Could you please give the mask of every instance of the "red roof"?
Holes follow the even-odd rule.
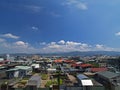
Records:
[[[0,61],[0,64],[4,64],[5,63],[10,62],[10,60],[2,60],[4,61]]]
[[[64,60],[65,63],[71,63],[75,61],[72,60]]]
[[[81,64],[80,67],[84,68],[91,67],[93,66],[90,64]]]
[[[72,64],[71,67],[75,67],[80,66],[80,64]]]
[[[61,59],[57,59],[59,60],[54,60],[55,63],[61,63],[65,60]]]
[[[83,68],[92,67],[92,65],[90,64],[74,64],[70,65],[73,67],[77,67],[78,66]]]
[[[106,71],[109,69],[105,68],[91,68],[91,72],[95,72]]]
[[[6,64],[0,64],[0,66],[4,66]]]

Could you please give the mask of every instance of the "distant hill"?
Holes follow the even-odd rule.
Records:
[[[60,53],[53,53],[41,54],[41,55],[45,56],[43,55],[47,56],[45,55],[51,56],[55,55],[62,56],[88,56],[99,55],[103,55],[116,56],[120,56],[120,52],[110,51],[90,51],[84,52],[74,51],[76,52],[72,52]]]
[[[120,52],[108,51],[89,51],[87,52],[71,52],[67,54],[69,55],[73,55],[74,57],[74,55],[87,56],[100,55],[104,55],[115,56],[119,56],[120,54]]]
[[[120,52],[110,51],[90,51],[82,52],[76,51],[74,52],[68,52],[54,53],[37,53],[34,55],[46,56],[88,56],[99,55],[103,55],[116,56],[120,56]],[[10,55],[17,56],[29,56],[34,54],[20,53],[14,53],[16,54],[12,54]],[[2,53],[1,55],[3,55]],[[5,54],[4,53],[4,55],[5,55]]]

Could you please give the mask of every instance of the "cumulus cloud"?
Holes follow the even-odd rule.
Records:
[[[88,9],[87,4],[79,0],[66,0],[63,4],[63,5],[72,6],[73,6],[81,10],[87,10]]]
[[[83,52],[84,51],[116,51],[120,50],[120,49],[111,48],[107,46],[101,44],[91,45],[87,43],[76,42],[74,41],[69,41],[61,40],[57,42],[53,42],[45,43],[47,42],[42,42],[38,45],[40,45],[40,47],[36,47],[31,45],[30,43],[22,41],[10,42],[6,42],[8,41],[1,38],[0,39],[0,46],[1,50],[0,53],[49,53],[64,52],[68,52],[79,51]]]
[[[32,46],[28,43],[23,41],[11,42],[9,42],[5,41],[7,42],[2,42],[0,45],[1,50],[0,53],[35,53],[40,52],[40,49],[36,48]]]
[[[94,48],[95,51],[117,51],[117,49],[113,48],[100,44],[96,44]]]
[[[56,45],[56,42],[52,42],[48,45]]]
[[[22,41],[19,41],[15,42],[15,45],[18,46],[25,48],[29,47],[28,46],[28,43],[26,43]]]
[[[89,51],[91,46],[87,44],[83,43],[76,42],[72,41],[67,41],[61,40],[57,42],[53,42],[49,43],[43,48],[44,52],[65,52],[78,51]]]
[[[104,47],[104,45],[98,44],[96,46],[97,49],[103,49]]]
[[[61,44],[65,44],[65,41],[63,40],[61,40],[57,43]]]
[[[4,34],[0,36],[7,38],[18,39],[20,37],[15,35],[14,35],[10,33],[6,33],[8,34]]]
[[[49,45],[48,44],[48,48],[49,48],[52,49],[50,48],[55,49],[59,49],[60,47],[61,46],[57,44],[51,45],[53,44]]]
[[[117,36],[120,36],[120,32],[118,32],[114,34]]]
[[[111,48],[101,44],[91,45],[90,45],[86,43],[77,42],[71,41],[59,40],[61,41],[55,42],[51,42],[47,44],[46,42],[46,46],[42,48],[43,52],[48,52],[46,53],[53,52],[67,52],[78,51],[82,51],[80,52],[85,51],[115,51],[116,49],[115,48]]]
[[[78,45],[81,45],[81,43],[71,41],[67,41],[66,44],[67,45],[76,45],[74,46]]]

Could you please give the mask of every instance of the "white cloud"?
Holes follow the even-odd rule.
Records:
[[[112,48],[101,44],[96,44],[94,48],[95,51],[117,51],[117,49],[116,48]]]
[[[47,44],[43,49],[43,52],[66,52],[79,51],[89,51],[91,46],[87,44],[78,42],[68,41],[61,40],[57,42],[52,42]]]
[[[1,38],[0,37],[0,42],[4,42],[6,40]]]
[[[57,43],[61,44],[65,44],[65,41],[63,40],[61,40]]]
[[[40,52],[40,49],[36,48],[32,46],[28,43],[23,41],[11,42],[9,42],[5,41],[7,42],[2,42],[0,45],[1,51],[0,49],[0,53],[35,53]]]
[[[81,2],[77,4],[76,3],[76,7],[79,9],[83,10],[87,10],[88,8],[86,4],[85,3],[81,3]]]
[[[96,46],[97,49],[103,49],[104,47],[104,45],[98,44]]]
[[[51,12],[50,15],[54,17],[61,17],[61,15],[57,13],[53,12]]]
[[[39,29],[38,27],[32,26],[32,30],[36,30],[35,31]]]
[[[117,36],[120,36],[120,32],[118,32],[114,34]]]
[[[41,42],[40,45],[46,45],[46,42]]]
[[[14,35],[10,33],[6,33],[8,34],[4,34],[0,36],[7,38],[18,39],[20,37],[15,35]]]
[[[5,41],[7,40],[1,39],[0,40],[0,49],[1,47],[0,53],[48,53],[63,52],[68,52],[79,51],[83,52],[81,51],[120,51],[120,49],[113,48],[100,44],[92,45],[88,45],[90,44],[85,43],[70,41],[61,40],[57,42],[49,42],[51,43],[41,42],[39,45],[39,47],[31,46],[31,44],[27,42],[22,41],[10,42]]]
[[[68,5],[70,5],[78,3],[78,1],[76,0],[65,0],[67,1],[63,4]]]
[[[53,45],[49,45],[48,48],[59,49],[60,47],[60,45],[55,44]]]
[[[92,50],[91,47],[92,46],[84,43],[80,45],[80,50],[83,51],[88,51]]]
[[[26,43],[22,41],[19,41],[15,42],[15,45],[18,46],[25,48],[29,47],[28,46],[28,43]]]
[[[66,0],[63,4],[63,5],[72,6],[73,6],[81,10],[87,10],[88,8],[87,4],[79,0]]]
[[[101,44],[97,44],[94,46],[95,45],[90,45],[86,43],[77,42],[71,41],[67,41],[61,40],[57,42],[51,42],[47,44],[46,42],[46,45],[42,48],[42,52],[48,52],[46,53],[53,52],[67,52],[78,51],[82,51],[80,52],[85,51],[116,51],[117,49],[109,47],[106,46]]]
[[[48,45],[56,45],[56,42],[52,42]]]
[[[67,45],[81,45],[81,43],[71,41],[67,41],[66,44]]]
[[[23,7],[25,7],[25,8],[34,12],[39,12],[44,8],[39,6],[33,5],[27,5]]]

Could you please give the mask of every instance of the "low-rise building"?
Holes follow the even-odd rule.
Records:
[[[12,79],[10,78],[19,77],[23,77],[30,74],[32,72],[32,68],[28,66],[15,66],[17,67],[7,70],[6,69],[7,78]]]
[[[106,88],[106,89],[111,90],[120,90],[120,74],[119,74],[112,72],[108,71],[104,71],[102,72],[98,72],[96,75],[96,80],[103,84]]]
[[[38,74],[36,74],[32,76],[28,81],[27,85],[26,86],[26,90],[37,90],[37,88],[40,88],[41,78]]]

